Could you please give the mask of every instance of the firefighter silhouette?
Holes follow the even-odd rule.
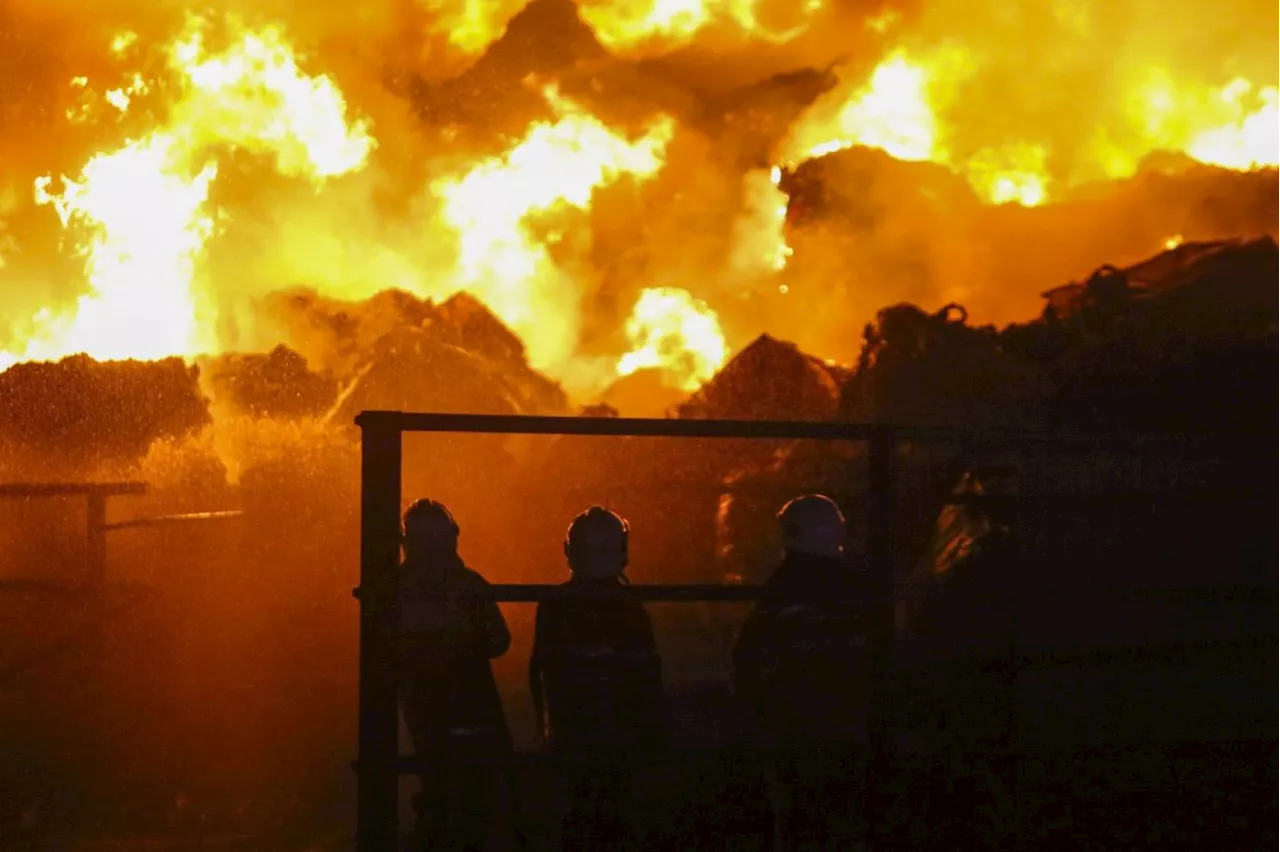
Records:
[[[401,568],[399,615],[402,640],[399,677],[401,709],[415,754],[430,761],[430,768],[420,773],[421,791],[415,798],[416,818],[411,842],[418,849],[483,849],[499,799],[500,783],[509,764],[512,746],[490,661],[508,651],[511,635],[486,580],[465,566],[457,551],[459,529],[448,509],[437,501],[423,499],[411,504],[402,519],[404,558]]]
[[[530,666],[530,685],[540,731],[551,749],[565,756],[572,804],[563,829],[567,849],[609,849],[621,842],[628,825],[625,815],[633,763],[638,751],[659,744],[664,736],[664,697],[661,666],[650,619],[642,605],[627,593],[625,586],[629,529],[625,520],[598,505],[577,516],[570,526],[563,547],[572,575],[555,598],[540,603],[536,613],[534,646]]]
[[[760,741],[774,757],[770,769],[777,846],[787,848],[851,849],[861,812],[859,748],[866,740],[865,640],[859,617],[858,575],[844,558],[845,519],[835,503],[822,495],[806,495],[789,502],[778,515],[785,547],[784,560],[764,586],[762,597],[742,627],[733,655],[734,691],[754,709]]]

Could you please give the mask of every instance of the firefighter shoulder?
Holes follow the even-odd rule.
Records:
[[[405,553],[400,584],[399,615],[404,645],[417,648],[417,657],[428,656],[437,659],[478,656],[487,659],[499,657],[510,647],[510,633],[486,579],[465,566],[457,551],[459,527],[446,507],[434,500],[418,500],[405,511],[402,528],[402,540]]]
[[[540,728],[545,740],[554,748],[626,746],[653,743],[662,737],[664,701],[660,662],[649,616],[641,604],[626,593],[624,573],[627,563],[629,529],[625,520],[605,508],[593,507],[573,520],[563,545],[572,575],[558,596],[539,605],[536,617],[534,647],[530,669],[530,684]]]
[[[845,519],[834,502],[820,495],[808,495],[789,502],[778,515],[785,552],[783,562],[764,586],[761,599],[744,624],[733,654],[734,684],[738,696],[753,706],[763,727],[774,734],[806,738],[859,739],[865,735],[865,643],[860,623],[856,576],[843,557]]]

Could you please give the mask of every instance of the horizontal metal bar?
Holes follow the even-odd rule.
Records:
[[[771,750],[756,746],[695,746],[680,745],[657,748],[637,749],[630,757],[633,766],[642,767],[646,765],[668,766],[682,760],[703,760],[743,754],[764,754]],[[578,755],[542,750],[518,750],[513,752],[479,755],[463,753],[453,760],[467,763],[514,764],[523,769],[534,768],[558,768],[571,765],[582,760]],[[395,771],[400,775],[425,773],[439,770],[442,761],[451,760],[447,752],[436,756],[428,754],[399,757],[394,762]],[[851,748],[842,752],[842,756],[864,762],[870,761],[869,749],[864,746],[859,749]],[[379,764],[357,761],[354,766],[358,772],[368,765],[372,768]]]
[[[165,515],[135,518],[103,525],[105,530],[116,530],[137,527],[144,527],[191,522],[222,520],[238,518],[244,515],[244,510],[230,510],[208,512]]]
[[[1083,493],[953,494],[943,498],[943,504],[1001,508],[1010,508],[1020,506],[1044,506],[1089,508],[1149,504],[1164,504],[1207,503],[1224,500],[1272,500],[1276,494],[1272,490],[1252,487],[1204,489],[1173,489],[1157,492],[1127,492],[1123,491]]]
[[[15,482],[13,483],[0,483],[0,498],[48,497],[94,495],[102,496],[137,495],[147,493],[147,484],[143,482],[100,482],[96,483],[80,482],[43,483],[35,482]]]
[[[1264,751],[1273,755],[1276,747],[1275,740],[1240,739],[1236,740],[1176,741],[1165,743],[1153,741],[1122,741],[1097,743],[1027,744],[1019,746],[992,742],[988,748],[971,745],[948,749],[952,757],[978,759],[1002,758],[1012,760],[1044,758],[1068,755],[1114,758],[1118,755],[1146,754],[1175,756],[1226,755],[1244,752]],[[674,745],[639,753],[637,757],[640,761],[661,765],[674,761],[768,754],[771,750],[758,743],[710,747]],[[494,762],[511,764],[518,768],[556,768],[573,759],[565,755],[543,750],[516,750],[490,758]],[[407,755],[391,761],[397,773],[403,775],[439,771],[440,759],[428,755]],[[382,765],[377,761],[354,761],[351,766],[357,771],[377,771]],[[928,759],[928,754],[902,753],[899,758],[909,762],[917,758]],[[846,753],[856,757],[859,752],[851,749]]]
[[[156,591],[155,587],[141,583],[118,581],[98,583],[31,578],[0,579],[0,594],[36,594],[54,597],[73,598],[91,596],[96,597],[104,594],[127,593],[147,593]]]
[[[355,418],[359,426],[398,429],[403,432],[435,432],[604,436],[711,438],[864,440],[877,428],[866,424],[828,422],[776,421],[685,420],[654,418],[604,418],[561,416],[520,416],[364,411]]]
[[[900,439],[939,442],[959,442],[981,444],[1014,444],[1041,443],[1079,445],[1094,451],[1108,445],[1159,450],[1162,444],[1180,450],[1206,447],[1226,450],[1232,455],[1260,448],[1271,455],[1277,453],[1277,442],[1273,434],[1244,433],[1195,435],[1157,434],[1136,435],[996,429],[968,429],[827,421],[713,420],[687,419],[461,414],[365,410],[354,419],[359,427],[406,432],[692,438],[791,439],[864,441],[883,429]]]
[[[1006,671],[1027,672],[1057,669],[1085,669],[1120,664],[1143,663],[1184,663],[1190,658],[1241,661],[1248,655],[1275,653],[1277,634],[1264,633],[1217,639],[1206,639],[1182,642],[1172,641],[1159,642],[1155,641],[1013,653],[966,652],[964,648],[941,640],[898,639],[899,650],[894,664],[896,671],[929,670],[960,672]]]
[[[639,600],[649,602],[733,602],[754,601],[760,598],[762,590],[761,586],[700,584],[654,585],[629,585],[622,588]],[[491,586],[493,597],[497,602],[514,603],[535,603],[557,598],[566,594],[566,588],[563,583],[547,584],[521,584],[499,583]],[[358,600],[361,596],[361,588],[355,588],[352,593]]]
[[[1057,598],[1090,598],[1102,595],[1114,595],[1122,599],[1152,598],[1238,600],[1258,602],[1273,602],[1280,598],[1280,586],[1273,584],[1232,584],[1176,587],[1109,585],[1085,585],[1048,586],[1038,590],[1041,595],[1050,594]],[[757,585],[713,584],[640,584],[622,587],[638,600],[648,602],[721,603],[758,601],[763,597],[764,587]],[[565,584],[526,584],[496,583],[491,585],[494,600],[504,603],[536,603],[557,598],[567,593]],[[929,580],[898,580],[894,585],[895,597],[903,599],[913,596],[936,594],[942,590],[945,576]],[[992,589],[989,597],[1013,599],[1020,594],[1015,590]],[[357,587],[352,593],[359,599],[360,591]]]
[[[760,586],[696,584],[642,584],[626,587],[628,592],[638,600],[648,602],[738,602],[758,600],[763,592]],[[494,584],[495,598],[501,602],[533,602],[551,599],[565,594],[565,587],[560,584]]]

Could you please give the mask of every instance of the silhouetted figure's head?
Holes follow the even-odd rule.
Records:
[[[448,509],[440,502],[430,499],[420,499],[411,504],[405,512],[402,521],[402,541],[406,558],[412,561],[425,560],[456,555],[459,533],[459,527]]]
[[[575,518],[570,525],[564,543],[564,551],[574,576],[584,579],[608,579],[620,577],[628,564],[628,545],[629,525],[621,516],[600,506],[593,506]]]
[[[777,517],[781,527],[784,547],[787,552],[831,558],[838,558],[842,555],[847,535],[844,516],[836,503],[828,497],[821,495],[805,495],[794,499],[783,506]]]

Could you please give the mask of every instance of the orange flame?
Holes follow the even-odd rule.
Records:
[[[876,67],[864,84],[840,86],[811,106],[793,128],[777,155],[782,162],[793,163],[858,145],[882,149],[900,160],[928,160],[947,166],[966,178],[975,191],[988,202],[1036,206],[1049,200],[1056,176],[1049,171],[1053,150],[1047,140],[1030,137],[960,155],[954,149],[956,109],[966,109],[965,84],[981,66],[982,57],[962,44],[952,43],[910,55],[904,47],[893,52]],[[1132,80],[1129,88],[1119,94],[1125,126],[1097,128],[1091,153],[1095,167],[1082,172],[1121,178],[1132,176],[1143,157],[1155,150],[1178,151],[1207,164],[1241,170],[1280,163],[1280,99],[1275,86],[1259,87],[1241,77],[1218,89],[1179,83],[1170,72],[1158,68]]]
[[[77,252],[83,256],[89,290],[69,314],[39,313],[23,352],[0,354],[0,366],[19,360],[52,359],[81,351],[99,358],[150,358],[217,350],[216,315],[200,298],[196,263],[214,229],[214,212],[206,209],[210,186],[217,174],[215,150],[224,146],[273,157],[279,172],[316,182],[362,168],[375,144],[364,122],[347,125],[345,100],[329,77],[305,75],[278,27],[248,30],[233,18],[226,22],[234,37],[223,52],[211,53],[204,44],[208,21],[195,16],[167,52],[168,65],[183,91],[162,127],[110,154],[97,155],[84,166],[79,179],[63,178],[62,192],[51,192],[52,178],[42,177],[34,185],[37,203],[52,205],[77,242]],[[130,96],[146,92],[148,86],[137,77],[128,90],[108,92],[108,101],[122,112],[129,108]],[[130,41],[122,36],[113,41],[113,50],[123,50]]]
[[[761,10],[762,0],[620,0],[608,2],[588,2],[581,5],[579,14],[605,46],[616,53],[625,55],[654,44],[668,50],[688,45],[700,31],[713,26],[728,26],[752,38],[774,43],[785,43],[805,32],[813,19],[824,7],[823,0],[805,0],[795,5],[785,27],[766,20]]]
[[[724,362],[728,351],[717,315],[707,305],[684,290],[676,288],[653,288],[642,291],[624,328],[634,348],[619,360],[616,368],[618,376],[627,376],[641,369],[656,369],[661,371],[673,385],[683,390],[692,391],[711,378]]]
[[[557,267],[545,246],[528,231],[529,217],[552,210],[587,209],[595,189],[625,174],[641,178],[657,173],[675,128],[674,120],[664,114],[652,122],[642,138],[630,143],[573,102],[562,97],[553,85],[543,92],[559,119],[554,123],[538,122],[531,125],[523,139],[503,155],[481,162],[460,178],[437,181],[431,189],[443,200],[443,217],[458,239],[458,260],[454,284],[479,296],[525,340],[533,366],[543,368],[554,367],[572,355],[578,341],[578,288],[570,275]]]

